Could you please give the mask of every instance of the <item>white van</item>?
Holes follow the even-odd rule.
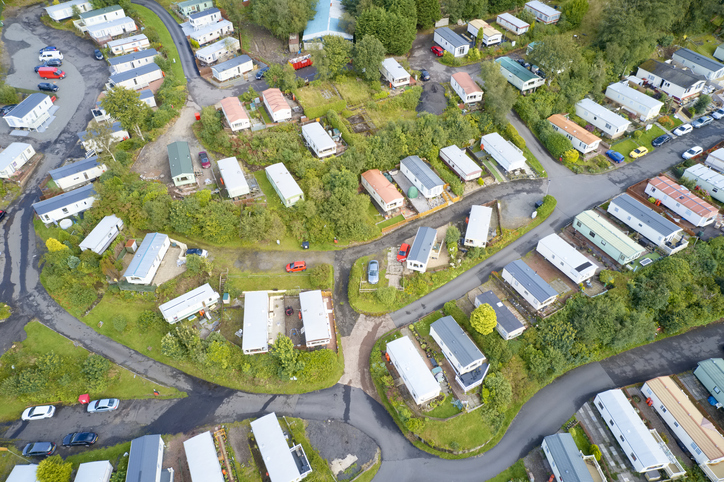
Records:
[[[63,59],[63,55],[61,52],[57,51],[43,51],[39,56],[39,61],[43,62],[44,61],[52,59],[57,59],[61,60]]]

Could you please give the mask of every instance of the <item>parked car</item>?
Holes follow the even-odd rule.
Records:
[[[208,257],[208,251],[206,250],[201,249],[197,248],[191,248],[186,250],[186,256],[192,255],[196,255],[204,258]]]
[[[49,60],[54,59],[58,59],[62,60],[63,59],[63,55],[61,52],[57,51],[43,51],[39,56],[39,61],[43,62]]]
[[[397,261],[399,262],[405,262],[409,254],[411,246],[407,243],[403,243],[400,248],[400,249],[397,254]]]
[[[93,444],[97,441],[98,437],[97,433],[89,432],[77,432],[75,433],[71,433],[65,436],[62,442],[63,446],[89,446]]]
[[[120,401],[114,398],[115,399],[104,399],[91,401],[88,405],[87,410],[88,413],[92,413],[112,411],[118,409]]]
[[[59,86],[55,84],[50,83],[46,82],[43,82],[38,84],[38,90],[42,91],[46,91],[55,92],[59,90]]]
[[[10,104],[12,105],[8,105],[1,107],[0,108],[0,116],[4,117],[5,116],[11,112],[18,104]]]
[[[36,420],[50,418],[54,415],[55,411],[55,407],[51,405],[45,405],[41,406],[31,407],[22,412],[21,419],[25,421]]]
[[[645,147],[641,146],[632,151],[629,155],[632,159],[636,159],[641,157],[647,154],[649,150]]]
[[[58,58],[53,58],[46,60],[44,63],[46,67],[58,67],[62,66],[62,60]]]
[[[40,49],[39,50],[39,54],[42,54],[43,52],[50,51],[56,51],[60,50],[56,47],[54,46],[47,46]]]
[[[704,149],[700,146],[694,146],[682,154],[682,158],[685,159],[690,159],[702,153]]]
[[[429,72],[426,70],[421,70],[420,73],[420,79],[423,81],[429,81],[431,77],[430,76]]]
[[[57,67],[41,67],[38,71],[39,76],[44,79],[63,79],[66,75],[64,71]]]
[[[97,60],[104,60],[104,58],[103,54],[99,49],[95,49],[94,54],[94,58]]]
[[[613,161],[617,163],[621,163],[625,160],[625,156],[618,152],[613,150],[609,150],[607,151],[606,152],[606,156],[610,158]]]
[[[705,126],[713,122],[714,119],[711,116],[705,115],[692,122],[692,126],[695,128],[700,128]]]
[[[672,133],[678,136],[682,136],[686,134],[691,132],[694,128],[689,124],[683,124],[676,128]]]
[[[199,151],[199,159],[203,168],[205,169],[211,167],[211,163],[209,158],[206,152],[205,151],[201,151],[200,153]]]
[[[256,80],[260,80],[264,77],[265,73],[269,70],[269,67],[264,67],[257,72],[256,76]]]
[[[435,45],[436,46],[432,46],[431,49],[432,53],[436,55],[438,57],[442,57],[444,53],[444,51],[442,47]]]
[[[2,220],[6,215],[6,211],[2,210],[0,210],[0,220]]]
[[[371,284],[377,284],[379,281],[379,262],[376,260],[371,260],[368,264],[368,282]]]
[[[36,442],[32,443],[28,443],[22,450],[22,455],[26,457],[36,457],[49,456],[54,454],[56,449],[56,444],[49,442]]]
[[[651,145],[654,147],[658,147],[672,140],[671,136],[667,134],[664,134],[652,140]]]
[[[711,113],[711,117],[712,117],[716,120],[722,119],[724,116],[724,108],[720,108]]]
[[[520,64],[522,66],[524,66],[526,62],[524,61],[526,60],[522,59],[518,58],[520,59],[516,59],[516,62]]]
[[[304,271],[308,268],[305,261],[295,261],[297,262],[289,263],[286,267],[286,272],[290,273],[293,272],[297,272]]]

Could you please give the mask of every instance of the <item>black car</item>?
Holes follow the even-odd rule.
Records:
[[[664,135],[658,137],[654,139],[651,143],[653,147],[658,147],[662,145],[667,142],[671,141],[672,137],[668,134],[664,134]]]
[[[95,49],[94,54],[94,58],[97,60],[104,60],[104,57],[102,53],[99,49]]]
[[[46,91],[55,92],[59,90],[59,86],[58,85],[46,82],[44,82],[38,84],[38,90],[42,91]]]
[[[429,81],[431,77],[430,76],[429,72],[425,70],[421,70],[420,73],[420,77],[422,81]]]
[[[0,220],[2,220],[6,215],[6,211],[2,210],[0,210]]]
[[[264,67],[257,72],[256,76],[256,80],[261,80],[264,76],[264,75],[269,69],[269,67]]]
[[[0,117],[3,117],[10,113],[17,105],[18,104],[10,104],[12,105],[8,105],[1,107],[0,108]]]
[[[524,59],[516,59],[516,62],[520,64],[521,66],[525,66],[526,62]]]
[[[56,47],[54,46],[48,46],[44,47],[39,50],[39,54],[41,54],[46,51],[56,51],[60,50]]]
[[[44,62],[45,66],[50,67],[58,67],[62,66],[62,60],[60,59],[50,59]]]
[[[96,433],[88,432],[69,433],[62,441],[63,446],[89,446],[93,444],[97,441],[98,436]]]
[[[56,449],[56,444],[48,442],[36,442],[34,443],[30,443],[25,446],[22,451],[22,455],[26,457],[36,457],[49,456],[53,455]]]

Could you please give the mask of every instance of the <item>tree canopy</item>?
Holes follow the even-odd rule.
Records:
[[[291,33],[298,33],[304,30],[308,21],[312,19],[315,14],[316,0],[255,0],[251,6],[253,18],[254,22],[266,28],[275,36],[286,41]]]
[[[497,316],[495,311],[489,304],[485,303],[474,309],[470,317],[470,323],[474,329],[483,335],[487,335],[493,332],[493,331],[497,325]]]
[[[485,97],[484,95],[485,109],[492,117],[494,122],[499,126],[504,126],[508,123],[507,119],[507,115],[515,103],[518,95],[515,89],[509,84],[500,71],[500,67],[495,61],[484,61],[481,65],[481,77],[484,83]]]
[[[354,45],[353,52],[353,64],[356,72],[367,80],[373,81],[379,79],[380,75],[379,69],[381,64],[385,57],[385,47],[377,38],[371,35],[366,35]]]
[[[342,37],[334,35],[326,36],[322,39],[322,48],[311,52],[314,64],[317,69],[317,75],[320,80],[325,80],[336,77],[342,73],[349,62],[352,54],[352,43]]]

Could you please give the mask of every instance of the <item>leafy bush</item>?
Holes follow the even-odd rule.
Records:
[[[329,264],[323,264],[316,266],[310,270],[310,281],[313,287],[319,289],[330,289],[333,285],[333,267]]]
[[[108,379],[107,375],[111,367],[111,362],[99,355],[95,354],[90,354],[85,360],[82,368],[82,372],[85,376],[87,382],[93,391],[101,391],[106,387]]]
[[[509,140],[516,146],[521,150],[525,149],[526,145],[525,141],[513,125],[509,123],[506,127],[503,134]]]
[[[112,324],[115,330],[119,332],[123,332],[125,329],[127,325],[127,319],[124,315],[119,313],[119,314],[114,315],[112,319]]]
[[[555,131],[547,120],[540,120],[536,127],[541,141],[555,159],[560,159],[566,151],[573,149],[571,141],[563,135]]]
[[[36,475],[38,482],[70,482],[73,467],[70,462],[64,462],[60,455],[54,455],[43,460],[38,464]]]
[[[338,99],[338,100],[327,104],[310,106],[311,105],[302,105],[305,114],[308,118],[312,119],[319,118],[325,115],[330,110],[338,113],[343,111],[346,107],[346,102],[342,99]]]
[[[376,292],[376,296],[378,300],[386,306],[390,307],[393,306],[397,298],[397,294],[398,290],[392,286],[388,286],[386,287],[378,288]]]
[[[642,137],[643,133],[641,130],[637,130],[633,132],[631,136],[634,140],[638,140]]]
[[[345,142],[351,146],[355,144],[356,140],[352,134],[339,116],[337,112],[333,110],[329,110],[326,115],[328,121],[332,127],[340,131],[341,135]]]
[[[0,103],[5,104],[12,104],[20,102],[20,96],[13,86],[11,86],[4,83],[0,84]]]
[[[574,149],[571,149],[563,153],[563,162],[566,163],[574,163],[578,161],[579,159],[579,151],[578,151]]]

